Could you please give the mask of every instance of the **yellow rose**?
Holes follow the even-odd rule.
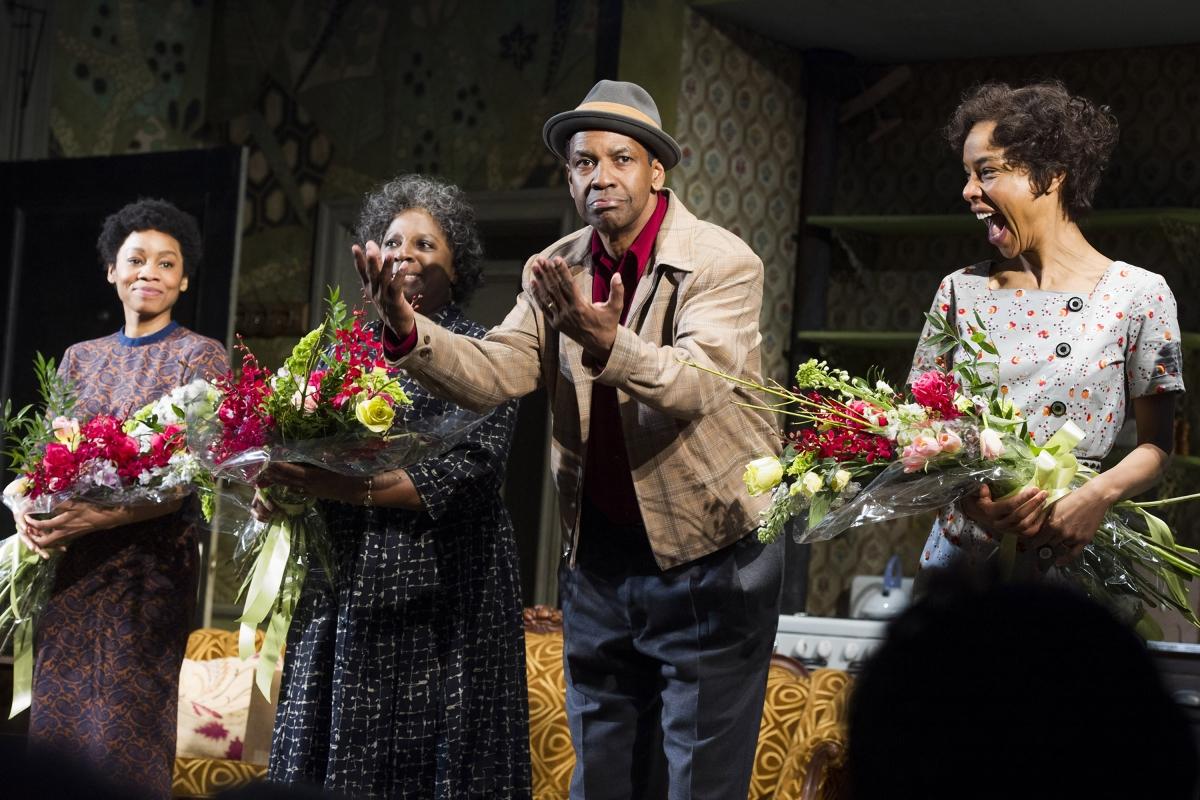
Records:
[[[838,469],[834,474],[831,481],[831,487],[834,492],[841,492],[848,484],[852,476],[849,471],[842,469]]]
[[[778,457],[761,457],[747,464],[743,477],[744,482],[752,496],[757,496],[769,491],[779,483],[783,476],[783,467]]]
[[[804,474],[801,479],[802,493],[807,497],[811,498],[824,487],[824,480],[822,476],[815,472],[811,471]]]
[[[369,430],[375,433],[384,433],[391,427],[395,414],[393,407],[383,395],[376,395],[367,399],[361,400],[357,403],[355,411],[357,420]]]

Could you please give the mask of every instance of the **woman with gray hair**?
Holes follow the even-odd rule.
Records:
[[[323,500],[334,553],[331,577],[312,567],[289,633],[269,771],[271,781],[309,784],[364,798],[526,798],[531,796],[526,685],[517,554],[511,522],[499,496],[516,415],[514,402],[500,407],[460,445],[444,455],[364,479],[297,464],[273,464],[264,474],[264,482],[290,487]],[[365,197],[357,228],[359,242],[376,241],[393,257],[407,296],[438,324],[454,332],[482,338],[485,329],[465,317],[459,307],[481,282],[482,248],[470,206],[458,188],[420,175],[396,178]],[[396,375],[413,402],[406,419],[444,414],[452,408],[400,373]]]

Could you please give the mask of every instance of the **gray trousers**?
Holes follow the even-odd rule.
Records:
[[[614,526],[592,509],[585,510],[577,567],[561,566],[559,578],[564,621],[564,655],[569,723],[577,760],[571,786],[572,800],[630,800],[636,798],[680,800],[728,800],[747,797],[779,609],[782,574],[782,550],[779,544],[763,545],[751,534],[736,543],[693,562],[662,572],[654,561],[641,526]]]

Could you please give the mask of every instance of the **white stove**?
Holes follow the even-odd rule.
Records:
[[[809,669],[825,667],[856,673],[881,644],[885,634],[886,622],[875,620],[817,617],[801,614],[780,616],[775,642],[775,652],[801,660]]]

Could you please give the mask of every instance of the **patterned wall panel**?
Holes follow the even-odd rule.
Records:
[[[697,215],[729,229],[749,244],[765,263],[765,285],[761,323],[765,375],[783,381],[786,376],[796,252],[804,107],[800,89],[800,55],[755,35],[720,25],[693,11],[686,12],[682,56],[682,84],[674,133],[683,150],[683,159],[668,177],[670,184]]]
[[[201,146],[205,136],[205,103],[212,23],[212,5],[203,1],[170,3],[161,15],[132,0],[69,0],[57,4],[52,44],[51,154],[55,156],[80,156],[149,151]]]

